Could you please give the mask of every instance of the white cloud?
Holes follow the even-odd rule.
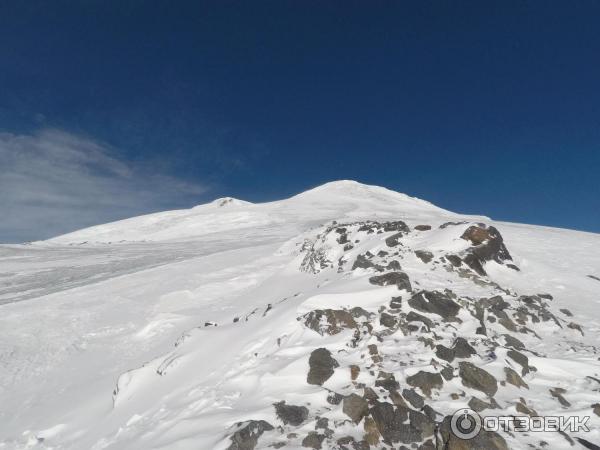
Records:
[[[89,139],[53,129],[46,129],[32,135],[17,135],[9,133],[0,133],[0,242],[15,242],[43,239],[84,227],[158,210],[189,206],[198,202],[200,196],[207,190],[205,186],[186,182],[159,172],[138,169],[112,156],[113,150],[107,146]]]

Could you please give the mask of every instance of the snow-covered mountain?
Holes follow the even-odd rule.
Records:
[[[600,234],[497,222],[487,218],[455,214],[418,199],[374,186],[339,180],[284,200],[257,205],[227,197],[187,210],[158,213],[93,227],[31,245],[0,245],[0,448],[81,449],[392,449],[528,449],[593,448],[600,443],[600,250]],[[575,416],[585,421],[590,431],[547,432],[487,431],[470,440],[460,440],[449,430],[452,413],[467,406],[483,416]]]

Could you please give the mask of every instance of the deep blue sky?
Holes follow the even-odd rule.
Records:
[[[396,189],[459,212],[486,214],[496,219],[600,231],[600,1],[512,1],[350,2],[276,1],[152,2],[122,1],[0,2],[0,131],[30,137],[47,128],[98,142],[123,164],[204,188],[202,193],[147,204],[149,209],[189,206],[226,194],[254,201],[281,198],[333,179],[347,178]]]

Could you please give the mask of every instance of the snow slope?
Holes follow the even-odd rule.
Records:
[[[109,449],[228,449],[238,422],[263,420],[277,428],[261,435],[256,449],[280,443],[291,450],[322,436],[321,448],[343,448],[339,438],[352,437],[358,444],[364,437],[368,416],[355,426],[339,406],[326,400],[332,393],[365,395],[365,388],[373,388],[380,403],[391,403],[391,391],[375,386],[382,374],[393,374],[401,393],[418,371],[437,372],[450,364],[456,373],[428,396],[418,387],[413,387],[439,415],[439,421],[484,393],[464,385],[458,372],[460,361],[443,362],[425,342],[429,338],[449,348],[456,337],[465,337],[477,352],[469,360],[497,378],[499,388],[494,397],[502,414],[518,414],[517,403],[543,414],[573,414],[589,416],[590,431],[565,436],[558,433],[501,433],[509,448],[559,448],[586,448],[575,438],[600,443],[600,419],[592,406],[600,402],[600,361],[596,342],[600,333],[600,281],[588,276],[600,276],[600,235],[492,221],[487,218],[459,215],[384,188],[340,180],[284,200],[259,205],[226,198],[188,210],[164,212],[94,227],[31,245],[0,246],[0,448]],[[480,222],[497,227],[513,260],[484,262],[485,276],[464,264],[473,245],[460,236]],[[462,308],[453,319],[425,313],[435,324],[435,330],[410,330],[407,313],[421,312],[409,303],[418,291],[442,291],[449,288]],[[525,295],[550,294],[554,299],[537,298],[546,305],[525,322],[530,332],[508,330],[487,310],[481,324],[472,313],[479,300],[501,295],[514,319],[519,308],[531,307]],[[360,322],[370,330],[357,341],[352,326],[335,333],[319,333],[306,324],[306,315],[319,310],[349,311],[358,306],[369,315]],[[519,338],[534,370],[522,376],[527,388],[506,383],[505,367],[519,368],[506,355],[511,348],[503,333]],[[310,355],[316,348],[327,348],[339,365],[323,386],[306,383]],[[284,424],[272,405],[281,401],[307,408],[309,414],[299,425]],[[413,292],[371,283],[371,277],[400,271],[409,277]],[[404,221],[411,231],[400,233],[385,221]],[[565,388],[566,408],[548,390]],[[382,441],[370,448],[398,448],[401,443]],[[448,255],[459,255],[463,261],[458,268],[449,263]],[[360,367],[358,378],[352,380],[351,365]],[[369,261],[364,268],[353,266],[362,257]],[[372,345],[377,345],[380,361],[373,360]],[[487,328],[485,337],[475,331],[484,322]],[[425,263],[420,252],[431,252],[431,261]],[[398,297],[401,307],[391,308],[391,298]],[[317,418],[328,418],[327,432]],[[382,316],[396,325],[382,326]],[[394,260],[402,267],[387,267]],[[429,224],[430,230],[414,228]]]

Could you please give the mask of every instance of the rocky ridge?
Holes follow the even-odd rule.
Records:
[[[308,352],[304,365],[303,385],[287,385],[287,390],[302,392],[307,384],[314,387],[311,396],[294,395],[294,402],[282,398],[272,403],[272,410],[233,425],[219,445],[230,450],[269,448],[361,449],[470,449],[547,448],[550,440],[555,447],[579,445],[578,437],[564,433],[551,435],[516,433],[512,431],[484,432],[472,440],[462,441],[450,432],[451,412],[466,406],[484,415],[535,415],[542,398],[554,403],[561,413],[598,415],[598,407],[570,397],[569,386],[551,384],[552,375],[545,375],[538,366],[552,365],[551,348],[544,348],[543,337],[549,333],[563,333],[566,344],[598,361],[598,349],[578,339],[586,333],[568,311],[554,309],[552,296],[545,293],[523,294],[502,286],[488,275],[489,270],[520,271],[497,228],[481,223],[446,223],[436,228],[424,223],[410,228],[404,221],[380,221],[334,222],[289,244],[298,252],[291,268],[313,278],[316,287],[362,283],[365,299],[345,300],[343,294],[317,302],[298,293],[281,300],[298,299],[298,312],[286,335],[270,336],[281,350],[294,330],[308,335],[316,347]],[[270,303],[263,310],[233,318],[233,323],[269,319],[278,306]],[[583,390],[600,391],[600,380],[587,378]],[[121,378],[113,396],[118,402]]]

